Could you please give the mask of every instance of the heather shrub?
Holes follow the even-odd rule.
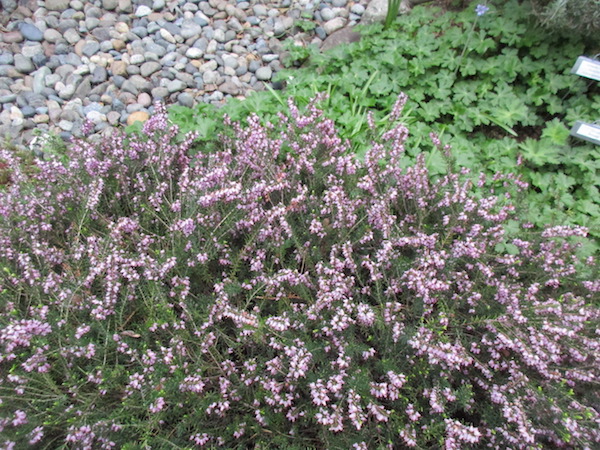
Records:
[[[117,134],[97,145],[82,139],[73,143],[64,155],[51,155],[24,171],[21,160],[11,152],[0,151],[0,167],[7,180],[0,187],[0,427],[3,448],[193,448],[463,448],[590,447],[600,442],[598,407],[598,290],[594,260],[578,261],[574,252],[586,229],[555,226],[535,234],[527,223],[519,224],[512,203],[527,186],[514,176],[474,177],[465,170],[453,171],[450,152],[433,134],[431,139],[448,158],[449,172],[437,178],[429,174],[422,155],[410,166],[403,159],[408,130],[400,118],[406,97],[399,97],[386,130],[369,129],[372,144],[360,162],[313,101],[303,113],[292,103],[276,125],[264,125],[253,115],[245,127],[233,122],[215,151],[191,153],[193,134],[181,141],[161,106],[138,135]],[[516,235],[506,234],[505,225],[520,224]]]
[[[597,36],[600,32],[600,2],[597,0],[532,0],[533,12],[543,26],[555,31],[580,34],[588,37]]]

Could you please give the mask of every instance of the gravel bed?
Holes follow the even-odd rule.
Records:
[[[94,134],[109,133],[112,126],[145,119],[152,113],[155,100],[192,107],[199,102],[222,104],[229,97],[245,98],[250,93],[264,88],[282,68],[283,42],[290,38],[298,45],[321,44],[331,34],[359,23],[367,8],[367,0],[253,0],[247,1],[225,0],[0,0],[0,138],[8,138],[16,145],[26,145],[32,140],[34,129],[56,132],[65,140],[77,135],[84,119],[94,122]]]

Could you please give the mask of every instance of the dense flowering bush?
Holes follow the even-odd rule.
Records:
[[[71,145],[65,158],[51,156],[24,171],[20,160],[7,150],[0,153],[5,182],[0,188],[0,442],[1,448],[60,448],[201,448],[463,448],[592,447],[600,442],[597,386],[599,373],[598,280],[592,278],[594,260],[578,265],[571,236],[585,236],[584,228],[553,227],[538,235],[523,224],[518,237],[506,235],[503,225],[514,219],[509,193],[525,188],[515,177],[472,178],[464,171],[434,180],[421,157],[413,167],[401,168],[407,129],[398,120],[405,98],[400,96],[386,131],[371,130],[374,141],[363,162],[357,161],[313,102],[303,114],[290,101],[288,118],[281,115],[279,125],[261,125],[258,117],[250,117],[246,127],[233,123],[218,152],[192,154],[193,135],[180,141],[160,105],[139,136],[116,135],[98,144],[80,140]]]

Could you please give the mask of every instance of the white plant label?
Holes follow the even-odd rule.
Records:
[[[571,70],[571,72],[577,75],[595,80],[600,81],[600,61],[595,60],[582,56],[580,56]]]
[[[596,144],[600,146],[600,126],[592,124],[585,123],[578,120],[573,127],[570,134],[573,136],[583,139]]]

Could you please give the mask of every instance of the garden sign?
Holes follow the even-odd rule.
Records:
[[[600,61],[583,56],[580,56],[571,70],[571,73],[598,81],[600,81]],[[600,145],[600,125],[587,123],[580,121],[576,121],[570,132],[571,135],[588,141]]]

